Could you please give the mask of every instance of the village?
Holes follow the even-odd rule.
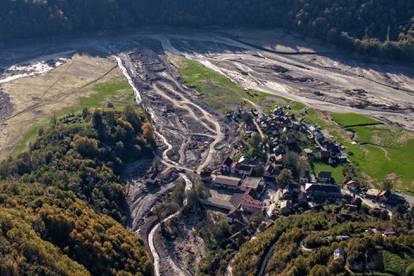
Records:
[[[257,148],[253,154],[246,151],[247,146],[245,142],[238,146],[238,153],[231,157],[227,157],[220,167],[202,172],[203,181],[209,191],[209,197],[201,200],[204,206],[227,215],[229,223],[246,223],[248,215],[260,213],[272,220],[280,216],[303,212],[307,210],[318,209],[324,204],[329,203],[334,204],[338,201],[343,199],[347,202],[345,207],[350,213],[363,203],[367,207],[391,216],[400,206],[408,207],[408,204],[403,197],[386,190],[368,189],[360,184],[357,180],[348,179],[343,183],[337,183],[331,173],[327,171],[313,172],[311,162],[322,162],[331,166],[345,165],[349,162],[342,146],[323,133],[321,128],[302,119],[297,120],[295,116],[289,112],[290,105],[274,109],[270,115],[263,114],[254,109],[248,111],[241,109],[228,115],[229,119],[240,123],[241,130],[248,139],[256,141],[253,146]]]

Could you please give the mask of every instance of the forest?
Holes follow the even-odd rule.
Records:
[[[13,179],[17,178],[21,181],[28,183],[38,183],[58,187],[64,190],[73,192],[82,199],[88,202],[96,211],[109,215],[121,223],[125,223],[127,218],[127,206],[124,196],[124,190],[120,182],[121,169],[129,162],[151,156],[155,144],[151,127],[143,111],[133,107],[128,106],[123,109],[111,108],[97,109],[90,113],[87,109],[80,114],[71,114],[60,119],[52,118],[50,127],[46,129],[40,129],[37,141],[31,146],[29,151],[20,155],[16,158],[11,158],[0,163],[0,179]]]
[[[4,42],[15,39],[51,37],[62,34],[76,34],[107,30],[118,30],[124,28],[137,28],[149,25],[158,25],[188,27],[232,27],[236,26],[251,27],[280,27],[323,40],[349,50],[353,50],[365,55],[409,62],[414,61],[414,2],[410,0],[356,0],[352,1],[340,0],[325,1],[315,0],[235,0],[202,0],[198,1],[188,0],[156,0],[152,1],[144,0],[135,1],[129,0],[78,0],[74,1],[62,0],[29,1],[19,0],[7,0],[0,3],[0,41]]]
[[[125,189],[120,179],[123,169],[131,162],[145,158],[151,158],[155,145],[152,129],[143,110],[136,107],[129,106],[118,108],[112,106],[92,110],[84,109],[80,114],[70,114],[60,118],[52,117],[49,126],[39,129],[37,140],[30,146],[29,151],[4,161],[0,165],[0,275],[152,275],[152,267],[151,260],[144,246],[143,241],[124,227],[128,218],[128,208],[125,197]]]
[[[47,187],[37,184],[29,185],[12,181],[5,181],[0,184],[0,275],[147,275],[152,275],[152,269],[151,260],[144,248],[142,240],[111,218],[97,213],[80,200],[71,192],[65,192],[55,187]]]

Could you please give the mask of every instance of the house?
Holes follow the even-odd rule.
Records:
[[[276,108],[273,112],[274,115],[279,117],[280,116],[284,116],[284,110],[281,108]]]
[[[284,200],[280,202],[280,211],[282,215],[287,215],[291,213],[292,211],[292,201],[290,200]]]
[[[284,148],[280,145],[276,146],[274,149],[274,153],[277,155],[285,154],[286,152]]]
[[[304,151],[305,154],[309,157],[311,157],[313,153],[313,150],[309,148],[305,148]]]
[[[409,207],[409,203],[407,202],[405,198],[399,195],[393,193],[388,197],[387,204],[388,204],[392,206],[396,206],[401,205],[408,207],[407,208]]]
[[[242,177],[251,176],[253,175],[254,167],[254,166],[241,163],[237,163],[233,166],[232,171],[233,172],[231,173],[236,174]]]
[[[395,236],[396,234],[396,232],[394,228],[392,227],[387,228],[383,233],[382,236],[384,237]]]
[[[332,176],[331,172],[321,171],[323,172],[319,172],[318,177],[319,182],[322,183],[331,183],[332,181]]]
[[[355,194],[360,192],[361,188],[359,183],[353,180],[348,181],[345,185],[345,186],[350,192]]]
[[[343,248],[339,248],[335,249],[333,256],[334,260],[344,260],[345,258],[345,252]]]
[[[373,200],[377,200],[377,197],[380,192],[378,189],[368,189],[366,193],[366,197],[369,199]]]
[[[377,200],[383,203],[387,203],[389,198],[390,198],[392,194],[390,191],[382,190],[384,191],[380,191],[377,196]]]
[[[274,183],[275,181],[275,177],[279,172],[278,168],[277,168],[274,166],[269,164],[267,165],[266,165],[264,169],[264,173],[263,178],[265,182],[270,183]]]
[[[259,192],[263,189],[264,183],[262,178],[258,177],[246,177],[242,182],[240,187],[241,191],[248,191],[255,192]]]
[[[297,140],[296,139],[293,135],[289,135],[287,138],[286,142],[289,147],[295,146],[297,144]]]
[[[342,153],[343,154],[340,154],[337,158],[338,163],[343,164],[348,163],[348,159],[346,155]]]
[[[273,203],[269,205],[266,209],[265,214],[266,214],[268,218],[274,219],[276,217],[277,213],[276,211],[277,207],[275,203]]]
[[[254,199],[251,195],[247,194],[236,193],[235,195],[234,193],[230,199],[231,204],[237,208],[239,207],[245,212],[249,213],[253,213],[261,211],[265,208],[265,204],[262,202]]]
[[[207,168],[203,169],[200,173],[201,178],[205,180],[211,177],[212,170],[210,168]]]
[[[210,197],[206,199],[201,199],[200,201],[204,206],[211,207],[215,208],[222,211],[230,211],[235,208],[234,207],[233,204],[232,205],[230,201],[228,201],[217,198]]]
[[[307,183],[305,186],[304,193],[305,191],[306,196],[309,200],[320,199],[334,199],[341,198],[342,196],[341,192],[340,187],[334,184],[312,183]]]
[[[227,176],[221,175],[213,175],[212,179],[213,181],[213,185],[219,188],[222,188],[232,190],[240,190],[241,179],[240,178]]]

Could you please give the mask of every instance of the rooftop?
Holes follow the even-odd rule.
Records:
[[[262,181],[262,178],[256,177],[248,177],[244,179],[241,186],[244,188],[248,188],[256,190],[258,188]]]
[[[311,183],[307,183],[305,186],[305,191],[308,192],[317,192],[336,193],[340,193],[340,189],[339,186],[332,184],[325,184]]]
[[[231,186],[239,186],[241,179],[240,178],[227,176],[221,175],[214,175],[213,177],[213,181],[217,184]]]

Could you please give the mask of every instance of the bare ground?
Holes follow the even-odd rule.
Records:
[[[105,58],[92,57],[84,55],[75,55],[64,64],[44,74],[30,77],[22,78],[2,84],[0,88],[6,93],[10,99],[10,104],[13,105],[13,113],[7,116],[0,134],[0,158],[5,158],[11,154],[24,133],[36,122],[49,117],[65,108],[78,105],[80,97],[87,96],[95,92],[94,87],[97,83],[102,83],[115,78],[119,78],[121,74],[113,59]]]

